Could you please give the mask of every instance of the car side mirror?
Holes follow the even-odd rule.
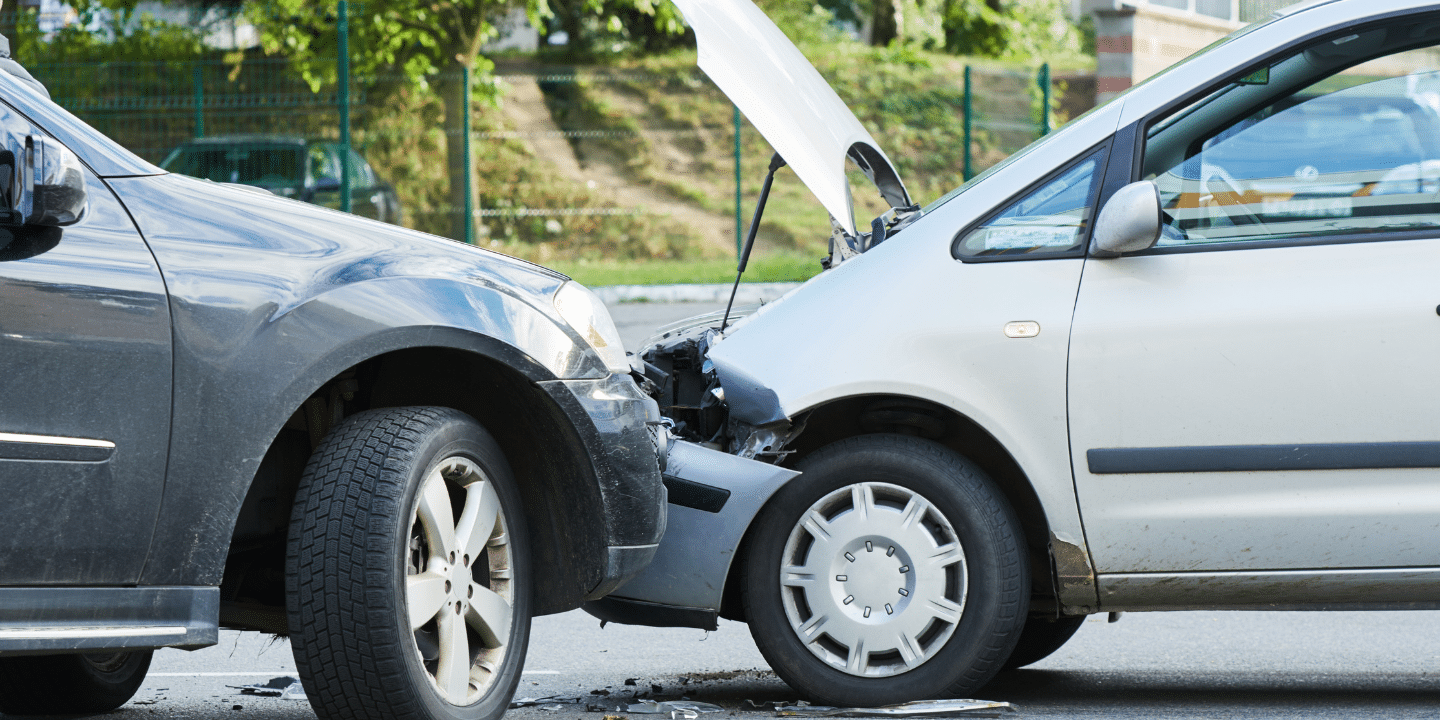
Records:
[[[1095,224],[1091,252],[1098,257],[1115,257],[1125,253],[1137,252],[1152,247],[1161,235],[1161,214],[1158,187],[1152,181],[1138,181],[1125,186],[1114,193],[1099,213]]]
[[[83,169],[77,157],[63,145],[53,139],[32,134],[23,136],[10,135],[0,151],[0,201],[7,216],[0,220],[3,224],[54,227],[74,224],[84,216],[88,203]]]
[[[316,180],[313,188],[313,192],[335,192],[340,190],[341,186],[340,180],[334,177],[323,177]]]

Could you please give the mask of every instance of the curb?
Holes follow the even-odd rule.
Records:
[[[729,284],[682,284],[678,285],[617,285],[589,288],[608,305],[641,302],[666,303],[723,303],[728,302],[733,285]],[[735,298],[736,304],[765,303],[772,302],[802,284],[798,282],[777,283],[741,283]]]

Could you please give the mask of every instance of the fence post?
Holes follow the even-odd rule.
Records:
[[[201,138],[205,137],[204,120],[204,92],[202,63],[196,62],[193,69],[194,101],[194,137]]]
[[[462,67],[462,75],[463,95],[462,99],[463,117],[462,121],[465,185],[464,211],[465,215],[464,239],[467,244],[475,245],[475,218],[473,178],[473,166],[471,128],[471,103],[472,99],[471,84],[471,71],[468,65]]]
[[[737,257],[737,262],[742,252],[742,235],[743,231],[742,208],[742,172],[741,161],[742,157],[741,134],[741,116],[738,106],[732,105],[733,111],[734,143],[735,207],[735,238]]]
[[[339,0],[337,26],[338,46],[337,70],[339,90],[339,111],[341,156],[340,199],[342,212],[352,212],[352,203],[350,181],[350,152],[351,148],[348,25],[348,0]]]
[[[965,65],[964,70],[963,136],[964,145],[963,152],[963,179],[967,181],[972,177],[972,134],[973,116],[971,66]]]
[[[1037,80],[1042,91],[1041,136],[1048,135],[1051,130],[1051,120],[1050,115],[1052,92],[1050,67],[1048,63],[1042,63]]]

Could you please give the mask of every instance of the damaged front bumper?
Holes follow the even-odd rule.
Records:
[[[660,474],[669,441],[656,401],[644,394],[630,376],[615,374],[602,379],[544,381],[538,384],[566,412],[580,436],[593,465],[601,497],[605,544],[604,568],[597,583],[586,592],[586,600],[602,597],[636,575],[654,556],[666,526],[666,490]]]
[[[664,481],[669,491],[669,518],[673,526],[684,531],[667,534],[649,566],[607,598],[584,605],[585,611],[603,620],[620,623],[659,626],[684,626],[715,630],[726,583],[738,546],[759,510],[786,481],[800,474],[795,471],[677,440],[672,445]]]

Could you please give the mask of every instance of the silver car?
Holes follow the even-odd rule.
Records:
[[[644,348],[656,394],[682,441],[670,455],[670,527],[651,567],[590,610],[615,622],[713,627],[717,616],[744,620],[776,673],[817,702],[849,706],[974,692],[1004,668],[1034,663],[1064,644],[1089,613],[1206,609],[1434,608],[1440,593],[1440,372],[1440,72],[1440,5],[1404,0],[1342,0],[1292,7],[1236,33],[1062,128],[925,208],[914,207],[885,155],[802,57],[747,0],[676,0],[698,33],[701,65],[725,88],[833,216],[830,268],[795,292],[740,319],[703,318],[658,336]],[[841,174],[846,156],[868,173],[894,210],[857,226]]]

